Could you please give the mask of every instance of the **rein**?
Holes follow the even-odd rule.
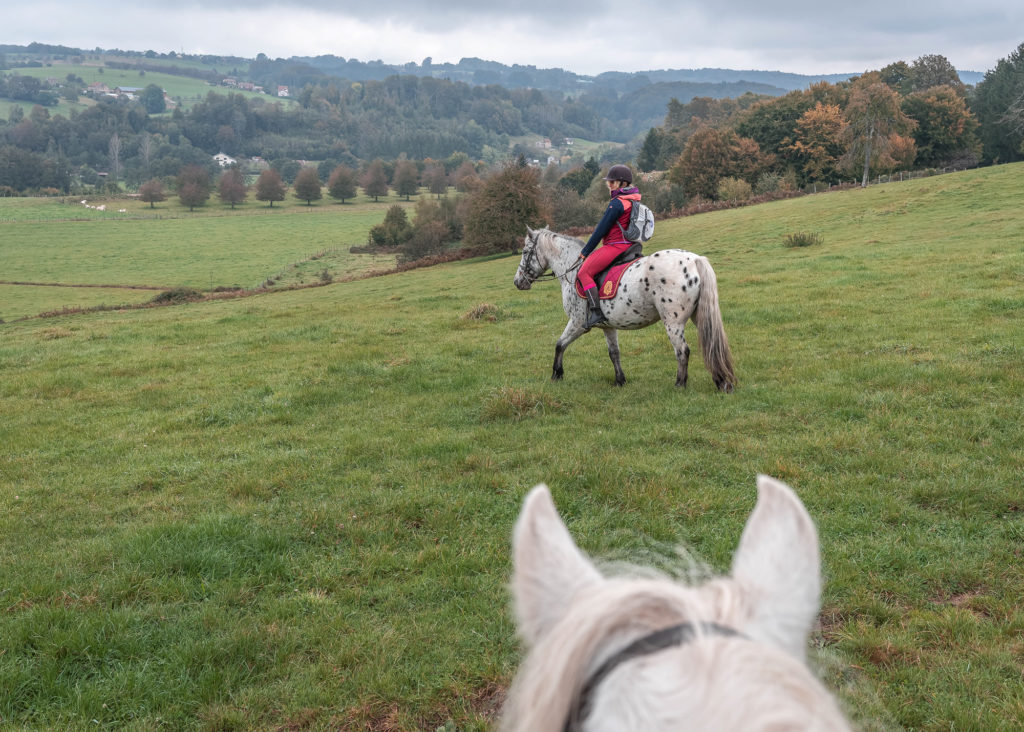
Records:
[[[553,270],[549,273],[544,271],[533,277],[532,282],[536,282],[542,280],[555,280],[568,281],[566,278],[580,268],[582,264],[582,260],[578,259],[573,265],[561,275],[557,275]],[[533,245],[526,259],[525,263],[530,271],[531,276],[533,269],[532,260],[537,260],[536,249],[537,243],[535,239],[530,239]],[[537,263],[539,267],[539,259]]]
[[[712,622],[684,622],[649,634],[633,642],[602,663],[586,681],[571,706],[564,728],[564,732],[581,732],[583,722],[591,711],[594,693],[599,684],[621,664],[630,660],[689,643],[701,636],[710,636],[746,638],[743,634],[731,628]]]
[[[535,278],[534,282],[538,281],[542,279],[547,280],[555,280],[568,281],[566,278],[581,267],[583,261],[577,260],[578,261],[562,275],[555,274],[554,271],[543,273]]]

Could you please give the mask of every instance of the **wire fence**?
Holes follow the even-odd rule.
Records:
[[[971,166],[951,166],[902,171],[896,171],[886,174],[879,174],[868,179],[867,185],[878,185],[924,178],[956,172],[961,172],[979,167],[976,165]],[[804,191],[808,193],[826,192],[832,190],[856,187],[861,187],[861,180],[852,180],[836,183],[813,183],[805,186]]]

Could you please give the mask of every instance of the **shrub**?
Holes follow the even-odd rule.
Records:
[[[789,181],[781,174],[774,172],[766,171],[759,176],[754,187],[754,192],[759,195],[767,193],[772,193],[791,189]]]
[[[823,243],[823,238],[819,234],[811,232],[794,232],[784,237],[785,246],[792,248],[795,247],[805,247],[815,245],[819,245]]]
[[[752,187],[747,181],[731,177],[727,177],[719,181],[717,193],[719,200],[730,201],[744,201],[750,198],[752,194]]]
[[[448,227],[443,221],[427,221],[422,223],[418,222],[412,230],[412,235],[402,246],[402,250],[398,257],[400,262],[410,262],[442,252],[446,247],[450,232]]]
[[[167,305],[198,301],[203,299],[203,294],[195,289],[186,287],[179,287],[164,291],[155,296],[150,302],[157,304]]]
[[[603,206],[599,208],[595,207],[592,201],[583,198],[570,188],[559,185],[546,189],[543,193],[544,202],[552,228],[557,231],[564,231],[577,227],[593,228],[602,215]]]
[[[413,232],[406,213],[402,207],[396,204],[389,208],[382,223],[372,227],[369,233],[369,244],[380,247],[393,247],[402,245],[410,239]]]
[[[655,215],[664,217],[683,208],[686,203],[684,187],[670,181],[666,178],[662,177],[657,179],[651,178],[642,180],[639,185],[643,201],[652,211]]]

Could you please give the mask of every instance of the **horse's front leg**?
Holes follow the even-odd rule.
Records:
[[[605,328],[604,331],[607,343],[609,356],[614,367],[615,373],[615,382],[617,386],[623,386],[626,382],[626,378],[620,364],[620,352],[618,343],[617,330],[610,328]]]
[[[562,366],[564,352],[570,344],[580,337],[584,332],[582,326],[573,319],[570,319],[563,332],[556,343],[555,353],[552,374],[552,381],[557,381],[562,379],[564,374],[563,364]]]

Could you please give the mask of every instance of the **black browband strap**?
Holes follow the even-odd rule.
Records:
[[[745,638],[743,634],[731,628],[712,622],[684,622],[649,634],[635,641],[609,658],[588,678],[570,709],[563,732],[581,732],[583,723],[590,711],[593,694],[599,684],[616,668],[621,664],[632,659],[691,642],[699,636],[712,636]]]

